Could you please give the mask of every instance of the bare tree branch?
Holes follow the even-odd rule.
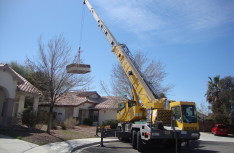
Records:
[[[137,64],[138,65],[141,72],[143,73],[146,78],[148,82],[152,84],[156,90],[156,94],[167,93],[171,86],[166,87],[162,87],[162,82],[166,75],[165,71],[164,71],[162,63],[154,60],[149,60],[145,53],[139,51],[135,54],[134,55],[134,59]],[[118,63],[119,64],[114,64],[112,70],[112,82],[111,80],[112,91],[114,94],[119,96],[121,95],[123,96],[127,96],[128,98],[132,98],[132,86],[120,64]]]
[[[54,104],[56,103],[58,98],[64,93],[74,88],[83,88],[81,89],[87,88],[90,84],[92,79],[89,74],[82,75],[70,74],[66,72],[66,66],[71,63],[68,61],[72,61],[70,55],[71,48],[69,44],[62,35],[60,35],[50,40],[49,40],[46,47],[42,42],[40,37],[38,44],[39,52],[38,58],[33,60],[28,58],[27,63],[32,72],[34,72],[31,78],[37,87],[41,89],[46,98],[50,100],[50,104],[49,120],[48,125],[47,132],[50,133],[51,123],[53,108]]]

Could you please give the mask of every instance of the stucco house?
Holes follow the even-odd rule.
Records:
[[[71,92],[64,93],[58,100],[55,104],[54,106],[54,110],[57,122],[64,122],[69,119],[71,118],[76,119],[77,123],[82,124],[84,120],[88,118],[89,119],[93,122],[93,125],[100,124],[102,124],[103,121],[111,119],[116,119],[117,110],[118,106],[118,101],[115,97],[109,96],[102,96],[102,97],[95,91],[82,92],[76,91],[69,91]],[[49,103],[44,102],[39,104],[39,110],[42,111],[49,111]]]
[[[43,96],[42,92],[40,91],[16,72],[10,67],[6,64],[0,64],[0,126],[6,127],[12,124],[13,122],[11,121],[17,121],[19,118],[24,109],[25,99],[27,97],[33,98],[33,110],[36,112],[38,108],[39,98]]]
[[[25,105],[25,99],[28,98],[32,99],[32,104],[34,112],[41,111],[49,111],[49,103],[39,102],[39,99],[42,99],[43,95],[41,91],[39,90],[11,68],[11,67],[6,64],[0,64],[0,126],[6,127],[13,124],[20,124],[21,119],[21,115],[24,109]],[[76,119],[77,123],[83,124],[84,119],[88,118],[92,120],[93,125],[100,124],[104,121],[110,119],[116,119],[117,110],[118,106],[118,101],[115,97],[107,96],[100,96],[96,91],[82,92],[76,92],[72,91],[63,94],[55,105],[54,108],[54,112],[56,115],[56,120],[59,122],[63,122],[70,118]]]

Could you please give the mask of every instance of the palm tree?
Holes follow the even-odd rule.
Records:
[[[209,77],[207,93],[206,91],[206,97],[207,101],[211,104],[211,109],[213,113],[213,118],[216,122],[220,123],[224,123],[225,117],[223,110],[223,107],[222,102],[220,97],[221,91],[220,80],[220,76],[219,75],[214,77],[213,78]]]
[[[211,81],[208,81],[208,88],[206,93],[206,97],[207,101],[211,104],[214,104],[218,102],[219,100],[220,102],[219,94],[221,90],[220,89],[220,76],[218,76],[220,75],[216,76],[212,79],[210,76],[209,79]]]

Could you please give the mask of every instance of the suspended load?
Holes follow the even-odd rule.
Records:
[[[84,64],[75,63],[71,64],[67,66],[66,67],[67,73],[71,73],[82,74],[88,73],[92,70],[90,70],[90,65]]]
[[[82,34],[83,30],[84,18],[85,13],[84,12],[84,8],[83,6],[82,12],[81,27],[80,34],[79,47],[78,52],[78,56],[75,56],[74,60],[72,64],[66,66],[67,73],[82,74],[88,73],[92,70],[90,70],[90,65],[86,64],[83,64],[80,57],[81,52],[81,48]]]
[[[79,46],[78,55],[79,56],[75,56],[75,58],[72,64],[66,66],[67,73],[82,74],[88,73],[92,70],[90,70],[90,65],[86,64],[81,64],[80,53],[81,53],[80,48]]]

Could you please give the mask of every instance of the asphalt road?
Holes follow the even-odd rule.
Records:
[[[191,143],[189,147],[182,146],[180,153],[230,153],[234,152],[234,143],[232,142],[225,142],[205,141],[199,141],[199,140]],[[133,149],[132,148],[130,144],[131,143],[116,142],[113,142],[109,143],[105,143],[105,147],[94,146],[87,148],[86,148],[81,151],[74,152],[77,153],[102,153],[138,153],[138,151]],[[170,149],[163,146],[159,146],[155,147],[151,147],[146,150],[145,153],[158,153],[156,152],[163,153],[171,153],[175,152],[171,150]]]
[[[221,137],[216,137],[216,141],[199,140],[190,142],[190,146],[188,147],[187,147],[184,145],[183,144],[180,153],[230,153],[234,152],[234,142],[221,141],[217,140]],[[86,148],[85,148],[82,150],[77,151],[74,153],[111,153],[138,153],[138,151],[133,149],[130,143],[118,142],[112,142],[110,143],[104,143],[105,147],[93,146]],[[156,146],[151,146],[144,152],[147,153],[172,153],[176,151],[171,150],[169,147],[160,145],[154,145]]]

